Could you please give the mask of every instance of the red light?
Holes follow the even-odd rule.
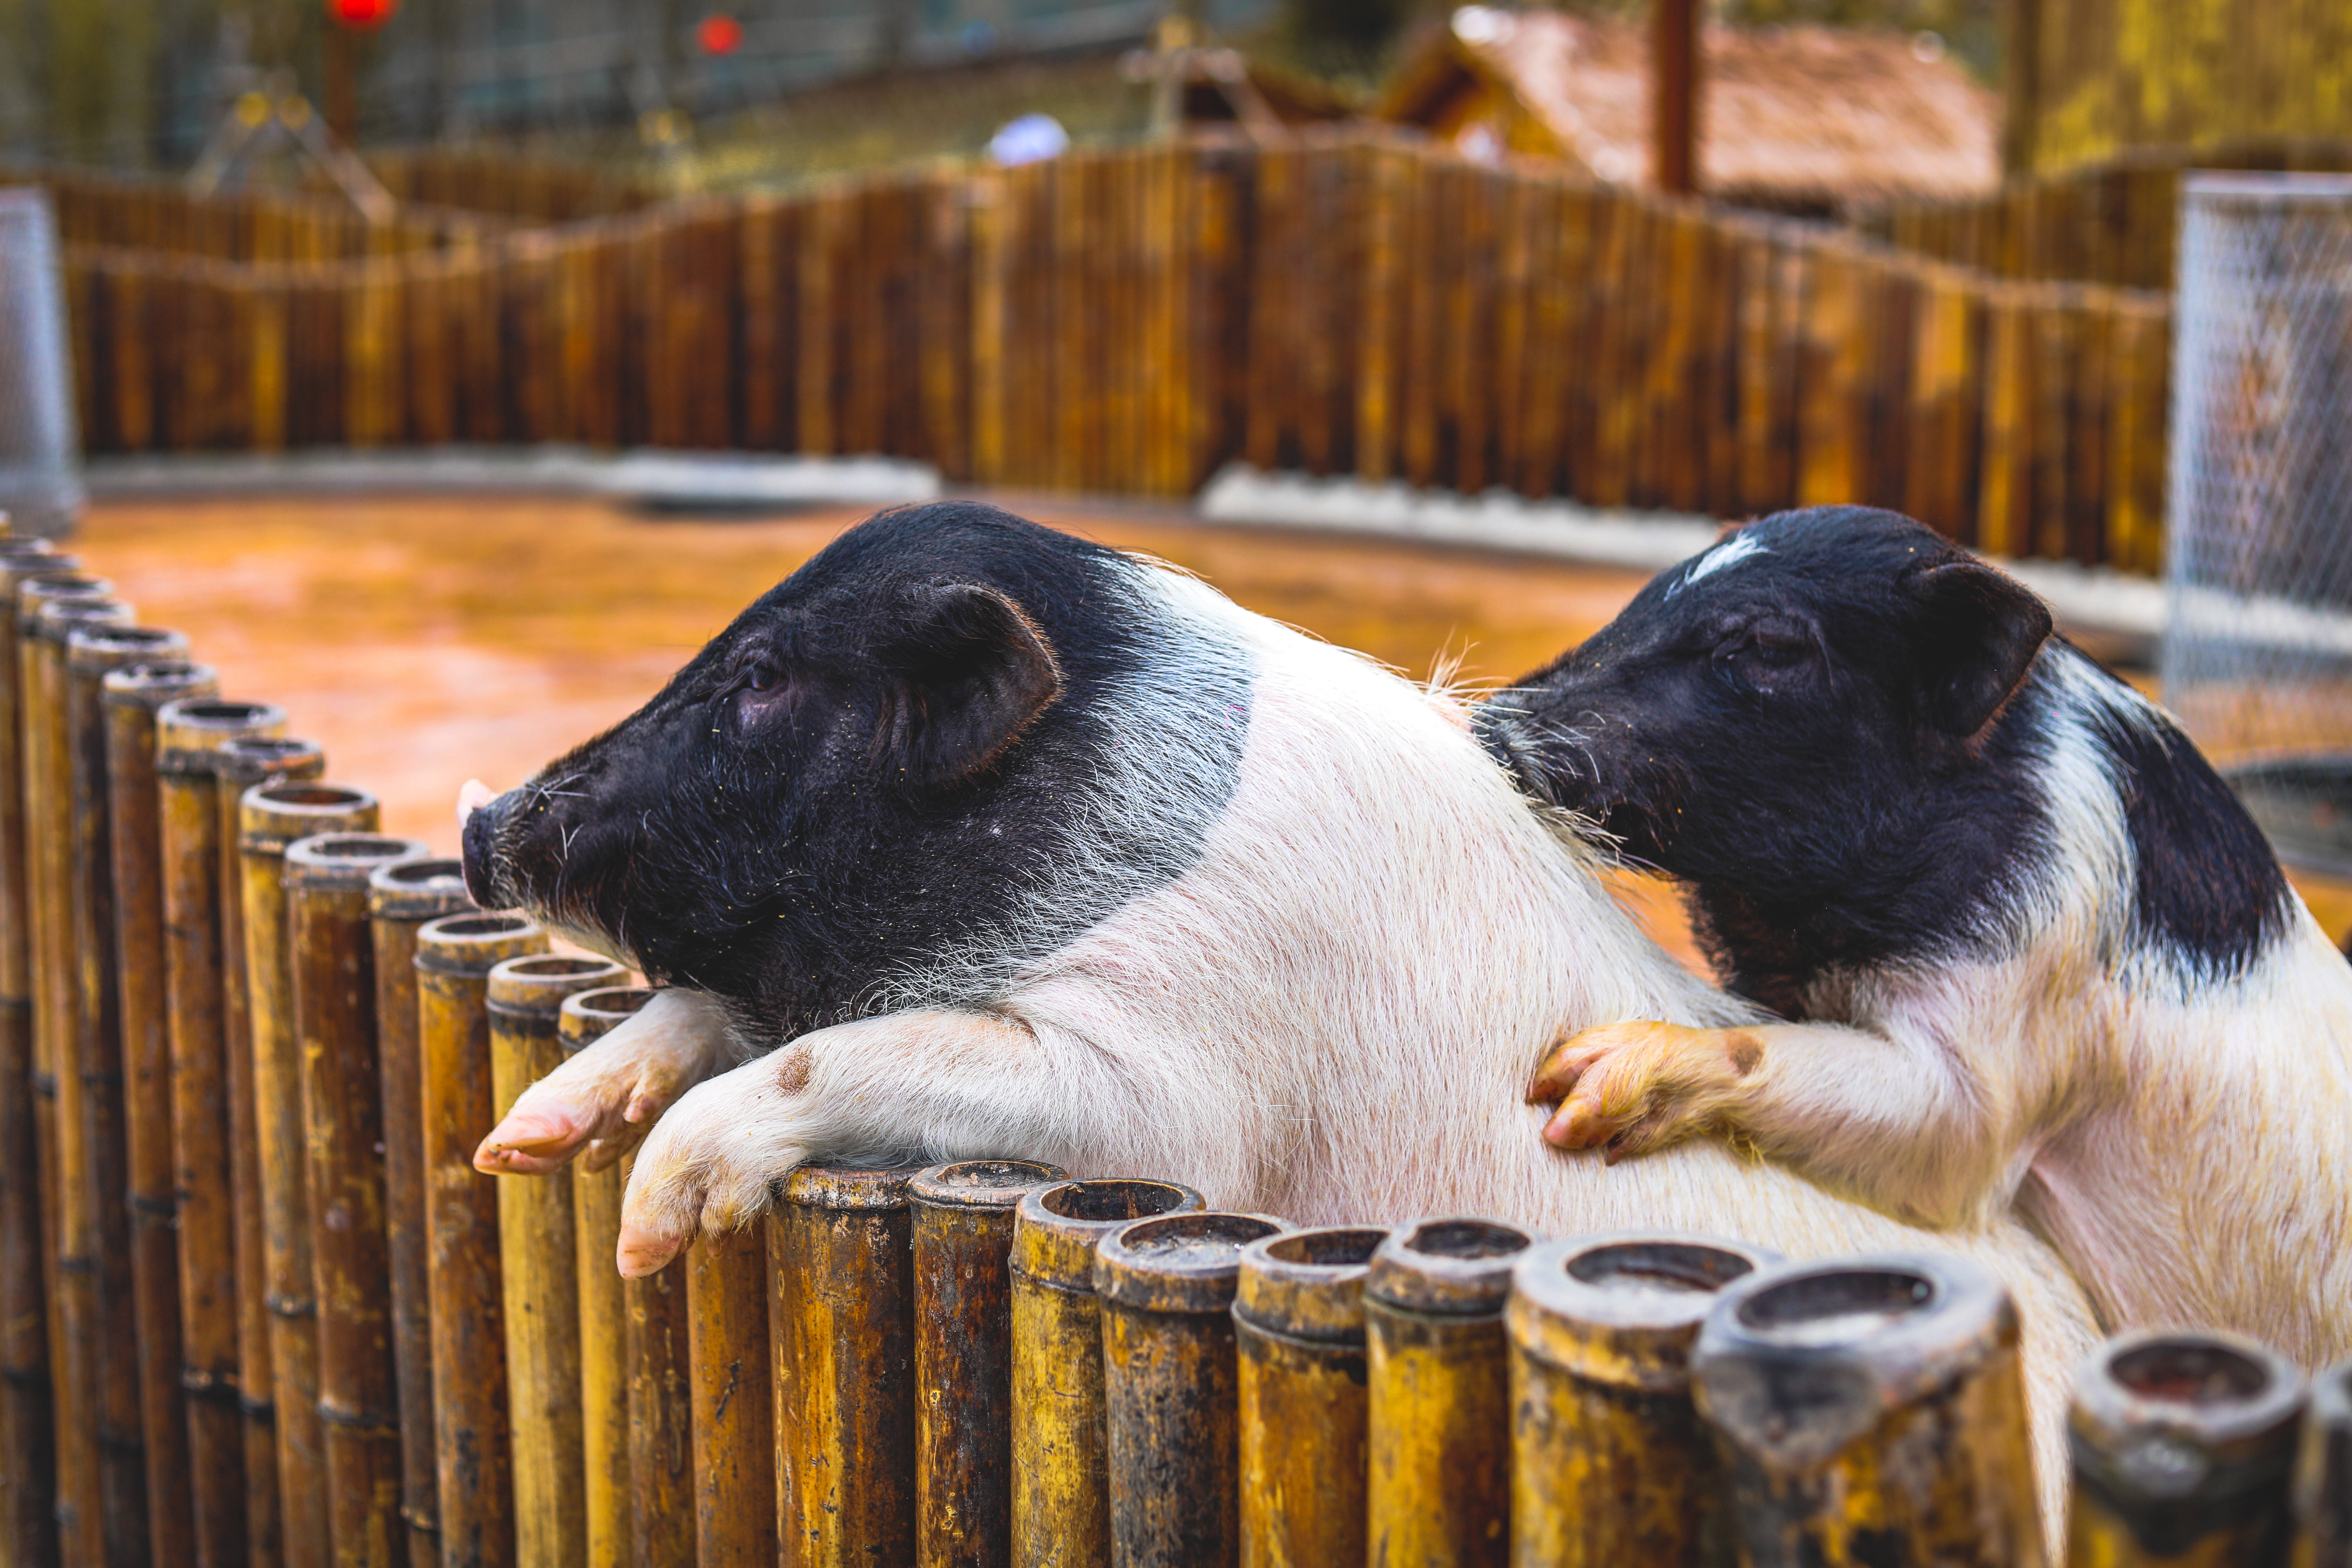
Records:
[[[326,0],[328,12],[333,21],[345,28],[356,31],[373,30],[390,20],[397,9],[398,0]]]
[[[722,57],[732,53],[742,44],[742,26],[732,16],[721,14],[705,16],[697,26],[698,45],[706,55]]]

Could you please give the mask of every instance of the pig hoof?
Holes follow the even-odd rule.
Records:
[[[642,1229],[625,1223],[619,1230],[615,1258],[618,1273],[625,1279],[641,1279],[659,1271],[684,1250],[685,1239],[656,1230]]]
[[[1752,1035],[1742,1030],[1705,1030],[1643,1020],[1584,1031],[1556,1047],[1529,1089],[1530,1101],[1559,1100],[1542,1134],[1549,1144],[1567,1150],[1605,1149],[1610,1163],[1654,1151],[1728,1122],[1727,1112],[1737,1097],[1738,1080],[1754,1068],[1761,1052]]]
[[[546,1174],[562,1166],[587,1140],[590,1129],[580,1127],[569,1118],[545,1110],[520,1110],[510,1112],[478,1146],[473,1161],[477,1169],[490,1174]]]

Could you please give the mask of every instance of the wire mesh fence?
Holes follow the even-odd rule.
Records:
[[[2172,613],[2161,662],[2166,700],[2240,791],[2284,858],[2323,868],[2352,872],[2352,174],[2194,174],[2183,190],[2168,558]]]
[[[18,532],[59,533],[68,528],[83,504],[57,226],[45,192],[26,189],[0,189],[0,505]]]

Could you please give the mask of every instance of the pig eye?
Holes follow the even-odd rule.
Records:
[[[753,692],[764,694],[774,690],[783,684],[785,679],[782,671],[768,664],[761,663],[752,666],[745,671],[742,679],[743,688]]]
[[[1774,628],[1757,630],[1749,647],[1749,656],[1754,662],[1771,668],[1784,668],[1801,662],[1810,651],[1810,641],[1798,633]]]

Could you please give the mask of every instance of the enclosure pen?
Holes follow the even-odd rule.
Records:
[[[28,939],[29,885],[24,800],[23,704],[16,623],[19,595],[26,582],[45,572],[69,573],[78,562],[40,539],[0,538],[0,1548],[10,1562],[43,1568],[57,1561],[57,1433],[50,1364],[53,1246],[44,1234],[42,1154],[49,1135],[37,1125],[37,1108],[49,1102],[36,1091],[33,1045],[33,971]]]
[[[1060,1168],[1034,1162],[978,1160],[931,1166],[916,1174],[908,1184],[913,1329],[915,1551],[916,1568],[989,1568],[1011,1563],[1011,1252],[1016,1205],[1030,1193],[1067,1177]]]
[[[1711,1437],[1696,1414],[1690,1387],[1689,1355],[1703,1320],[1722,1287],[1779,1259],[1755,1247],[1660,1237],[1622,1237],[1543,1243],[1521,1255],[1505,1316],[1511,1346],[1512,1434],[1511,1521],[1513,1562],[1591,1568],[1638,1562],[1659,1568],[1711,1568],[1735,1561],[1731,1522]],[[1560,1480],[1576,1475],[1598,1482],[1573,1500],[1559,1495]]]
[[[99,680],[100,748],[104,760],[112,918],[95,935],[111,962],[116,1025],[115,1070],[121,1082],[125,1194],[136,1352],[154,1565],[195,1564],[193,1458],[184,1370],[170,1050],[163,954],[156,711],[171,700],[212,696],[218,690],[214,670],[185,660],[186,639],[176,632],[123,626],[76,633],[68,650],[78,689],[93,676]]]
[[[284,873],[294,1036],[299,1048],[299,1079],[317,1305],[321,1426],[335,1563],[389,1563],[408,1547],[400,1514],[403,1457],[391,1317],[391,1273],[383,1167],[373,1156],[384,1142],[369,879],[377,868],[425,852],[425,844],[361,832],[328,832],[296,841],[285,848]]]
[[[581,1324],[573,1196],[569,1179],[499,1182],[499,1225],[513,1475],[516,1561],[524,1568],[558,1568],[584,1560],[587,1524],[581,1400]],[[562,1061],[559,1016],[566,995],[625,981],[626,972],[610,960],[546,955],[509,958],[489,972],[488,999],[495,1111],[502,1117],[523,1090]]]
[[[605,1157],[601,1150],[594,1160],[579,1160],[568,1174],[572,1190],[581,1356],[580,1405],[583,1435],[586,1552],[591,1563],[616,1563],[630,1559],[634,1549],[634,1515],[631,1493],[629,1431],[630,1367],[626,1348],[626,1290],[615,1266],[625,1175],[616,1159],[592,1172],[587,1166]],[[609,986],[573,993],[563,999],[559,1018],[559,1040],[566,1058],[587,1047],[639,1010],[656,993],[641,987]]]
[[[1250,1483],[1240,1488],[1241,1561],[1273,1565],[1366,1562],[1367,1381],[1362,1284],[1369,1259],[1391,1233],[1381,1227],[1327,1227],[1262,1237],[1242,1249],[1233,1314],[1236,1329],[1238,1461]]]
[[[418,931],[428,921],[470,910],[459,862],[422,851],[372,869],[368,885],[381,1106],[393,1359],[396,1373],[402,1487],[399,1512],[407,1531],[404,1554],[411,1568],[439,1568],[442,1556],[438,1521],[424,1160],[423,1079],[416,953]]]
[[[782,1563],[815,1568],[845,1568],[865,1559],[910,1563],[916,1555],[916,1382],[908,1170],[803,1164],[784,1178],[782,1203],[767,1222],[778,1546]]]
[[[415,938],[427,1268],[427,1313],[431,1334],[436,1489],[442,1554],[446,1568],[507,1568],[516,1561],[499,1192],[471,1168],[474,1148],[496,1120],[488,988],[490,971],[507,960],[545,953],[549,938],[536,923],[518,915],[457,914],[434,920],[419,929]]]
[[[267,1421],[266,1370],[246,1374],[240,1343],[238,1247],[233,1169],[232,1108],[223,995],[222,844],[214,776],[215,752],[228,740],[274,735],[284,729],[285,713],[270,705],[194,699],[168,703],[155,713],[155,783],[173,1166],[180,1277],[180,1379],[187,1394],[194,1551],[199,1568],[236,1568],[247,1562],[249,1541],[275,1542],[274,1431]],[[262,1418],[240,1408],[240,1395],[257,1392]]]
[[[1013,1529],[1015,1563],[1042,1563],[1066,1552],[1072,1561],[1108,1562],[1112,1552],[1101,1307],[1093,1275],[1096,1248],[1103,1238],[1133,1220],[1205,1209],[1202,1194],[1181,1184],[1131,1179],[1094,1179],[1061,1183],[1030,1193],[1017,1205],[1012,1258]]]
[[[333,1559],[333,1522],[340,1500],[330,1484],[326,1434],[321,1413],[318,1285],[302,1089],[302,1043],[297,1016],[284,858],[289,845],[318,833],[372,833],[378,824],[379,804],[368,792],[331,784],[280,779],[254,784],[239,798],[239,856],[255,1136],[281,1505],[281,1554],[287,1568],[325,1568]]]
[[[753,1226],[694,1246],[684,1260],[688,1329],[690,1450],[695,1490],[696,1562],[703,1568],[766,1568],[780,1561],[771,1361],[770,1289],[765,1226]]]

